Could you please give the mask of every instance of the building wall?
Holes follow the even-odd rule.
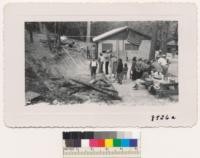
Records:
[[[149,57],[149,55],[151,47],[151,41],[149,40],[142,40],[138,50],[125,50],[125,44],[130,42],[126,41],[128,40],[112,40],[108,39],[110,40],[104,40],[99,42],[98,45],[98,56],[99,54],[99,53],[103,51],[102,48],[102,44],[105,43],[111,43],[113,45],[113,49],[112,54],[123,59],[124,61],[128,57],[129,60],[133,58],[134,57],[142,58],[144,59],[148,59]]]
[[[124,48],[126,56],[125,59],[128,58],[128,60],[132,59],[133,57],[138,56],[139,49],[137,50],[125,50]],[[125,44],[129,44],[129,43],[126,39],[124,42],[124,46],[125,48]]]
[[[139,49],[139,53],[137,53],[141,55],[138,55],[141,57],[139,58],[148,59],[149,59],[149,56],[151,48],[151,41],[149,40],[143,40],[140,45]]]
[[[113,52],[116,52],[116,40],[103,40],[105,41],[100,41],[98,44],[98,54],[103,51],[102,46],[103,43],[111,43],[113,46]]]

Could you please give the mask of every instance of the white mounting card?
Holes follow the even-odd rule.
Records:
[[[4,84],[4,117],[5,125],[11,127],[193,127],[197,122],[197,9],[195,4],[186,3],[74,3],[17,3],[6,5],[4,9]]]

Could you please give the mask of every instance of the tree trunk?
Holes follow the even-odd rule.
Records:
[[[47,38],[48,44],[50,51],[52,51],[52,46],[51,39],[49,35],[49,32],[46,26],[48,24],[46,23],[41,24],[43,23],[41,23],[39,24],[40,28],[40,32],[45,34]]]
[[[31,44],[32,43],[34,42],[33,37],[33,33],[31,29],[29,31]]]
[[[38,23],[39,27],[39,32],[41,33],[45,33],[45,27],[44,29],[45,26],[43,25],[46,25],[41,22]]]
[[[61,38],[60,40],[61,34],[62,23],[58,23],[57,37],[57,47],[60,47],[61,43]]]
[[[167,50],[167,38],[168,34],[169,24],[168,22],[164,22],[162,25],[161,34],[161,46],[162,54],[166,54]]]
[[[89,20],[87,23],[87,33],[86,42],[89,43],[90,43],[91,29],[91,22]]]
[[[149,60],[151,60],[155,58],[155,50],[157,39],[158,24],[159,23],[155,22],[153,24],[152,36],[151,43],[151,47],[149,56]]]

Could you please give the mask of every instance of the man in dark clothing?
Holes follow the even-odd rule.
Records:
[[[132,80],[136,80],[136,73],[135,75],[136,67],[135,69],[136,65],[137,59],[135,56],[132,60],[131,72],[130,76]]]
[[[135,79],[138,79],[142,77],[143,71],[143,60],[141,58],[136,62],[135,69]]]
[[[118,83],[121,84],[122,84],[123,74],[123,63],[121,58],[118,59],[117,71],[117,75]]]

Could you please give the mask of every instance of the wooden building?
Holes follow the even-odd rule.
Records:
[[[112,54],[119,58],[121,58],[124,60],[129,59],[129,60],[133,58],[135,56],[139,58],[148,59],[151,47],[151,37],[137,31],[133,30],[133,29],[126,26],[118,28],[117,28],[104,33],[97,36],[93,38],[93,42],[95,42],[97,46],[97,55],[98,57],[99,53],[107,50],[111,50]]]

